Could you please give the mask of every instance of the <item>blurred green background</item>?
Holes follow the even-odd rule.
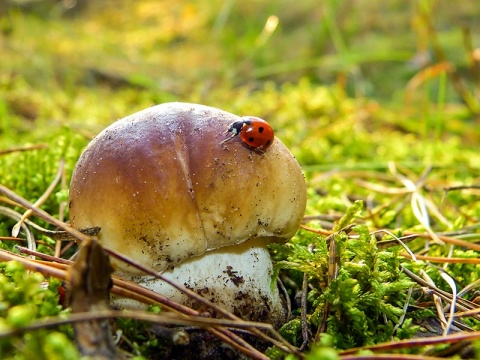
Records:
[[[426,101],[459,106],[459,114],[469,119],[471,114],[462,112],[462,97],[448,79],[448,71],[435,69],[434,65],[448,61],[472,98],[478,89],[478,74],[473,74],[468,46],[478,47],[479,8],[475,1],[457,2],[454,10],[450,1],[374,1],[362,0],[294,1],[290,0],[270,1],[134,1],[7,1],[1,4],[0,110],[2,135],[13,135],[39,127],[69,124],[95,133],[108,123],[152,104],[168,101],[194,101],[244,114],[253,112],[284,128],[298,120],[301,115],[284,108],[323,106],[322,97],[330,97],[330,101],[344,102],[343,95],[357,101],[351,106],[364,107],[367,99],[403,112],[408,120]],[[409,81],[429,66],[433,74],[425,75],[408,89]],[[469,110],[476,116],[479,109],[477,96]],[[465,28],[472,34],[470,45],[466,46]],[[284,93],[296,91],[300,94],[283,97]],[[366,107],[367,116],[376,110]],[[6,145],[11,142],[4,138],[2,144]],[[279,93],[281,99],[271,99]]]

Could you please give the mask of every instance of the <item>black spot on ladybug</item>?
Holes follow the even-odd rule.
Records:
[[[258,133],[263,133],[264,129],[264,127],[259,127],[258,131],[260,132]]]
[[[253,143],[254,141],[254,137],[250,137],[249,139],[248,137],[248,141]]]
[[[269,140],[268,140],[265,145],[265,147],[268,147],[270,145],[271,141]]]

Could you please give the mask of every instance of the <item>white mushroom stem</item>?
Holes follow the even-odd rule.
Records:
[[[272,276],[273,268],[269,253],[266,247],[267,239],[256,239],[239,245],[225,247],[206,253],[202,256],[192,258],[177,265],[173,270],[165,271],[162,275],[167,278],[194,291],[215,303],[219,306],[239,316],[245,317],[254,321],[268,321],[277,326],[285,321],[286,311],[276,285],[272,286]],[[213,312],[166,283],[150,276],[136,276],[131,279],[149,289],[162,294],[175,301],[192,307],[200,311]],[[128,308],[139,308],[140,304],[127,299],[117,299],[113,302],[116,306]],[[276,314],[272,320],[272,314]]]

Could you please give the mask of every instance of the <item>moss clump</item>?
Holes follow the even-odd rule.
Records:
[[[349,235],[343,231],[337,232],[329,238],[302,231],[287,245],[273,245],[278,258],[284,258],[277,262],[277,268],[288,269],[293,279],[299,279],[298,272],[306,274],[310,285],[307,301],[308,310],[306,319],[310,332],[316,334],[320,325],[332,338],[333,347],[344,349],[373,344],[390,340],[395,336],[395,327],[403,313],[408,291],[414,284],[400,269],[401,258],[398,247],[386,250],[377,249],[377,241],[365,225],[355,225]],[[298,346],[301,341],[300,309],[296,309],[297,317],[281,328],[281,334]],[[361,203],[357,202],[347,210],[347,214],[338,223],[343,227],[355,219]],[[336,262],[335,274],[332,280],[332,261]],[[332,258],[331,246],[336,248],[336,255]]]
[[[76,359],[80,358],[72,338],[72,330],[70,326],[62,326],[55,330],[45,329],[19,333],[15,335],[6,337],[1,336],[2,332],[27,326],[37,319],[61,315],[64,311],[59,304],[58,288],[61,284],[59,280],[51,279],[47,282],[42,274],[35,272],[29,272],[19,263],[12,261],[0,264],[0,353],[3,359],[38,359],[42,360],[59,359]]]

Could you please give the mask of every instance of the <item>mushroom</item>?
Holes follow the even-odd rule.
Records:
[[[294,235],[302,219],[306,204],[306,185],[300,166],[285,145],[276,138],[271,146],[263,153],[255,152],[238,138],[225,142],[227,127],[242,118],[225,111],[197,104],[179,103],[166,103],[149,108],[115,122],[94,138],[81,155],[73,173],[70,189],[70,214],[72,226],[79,229],[101,227],[98,237],[101,243],[161,272],[166,277],[193,290],[244,319],[269,322],[279,326],[285,319],[285,311],[276,286],[272,286],[272,263],[267,246],[271,242],[286,242]],[[184,304],[199,308],[187,296],[163,282],[141,274],[123,263],[113,262],[117,273]],[[133,305],[118,299],[116,304]]]

